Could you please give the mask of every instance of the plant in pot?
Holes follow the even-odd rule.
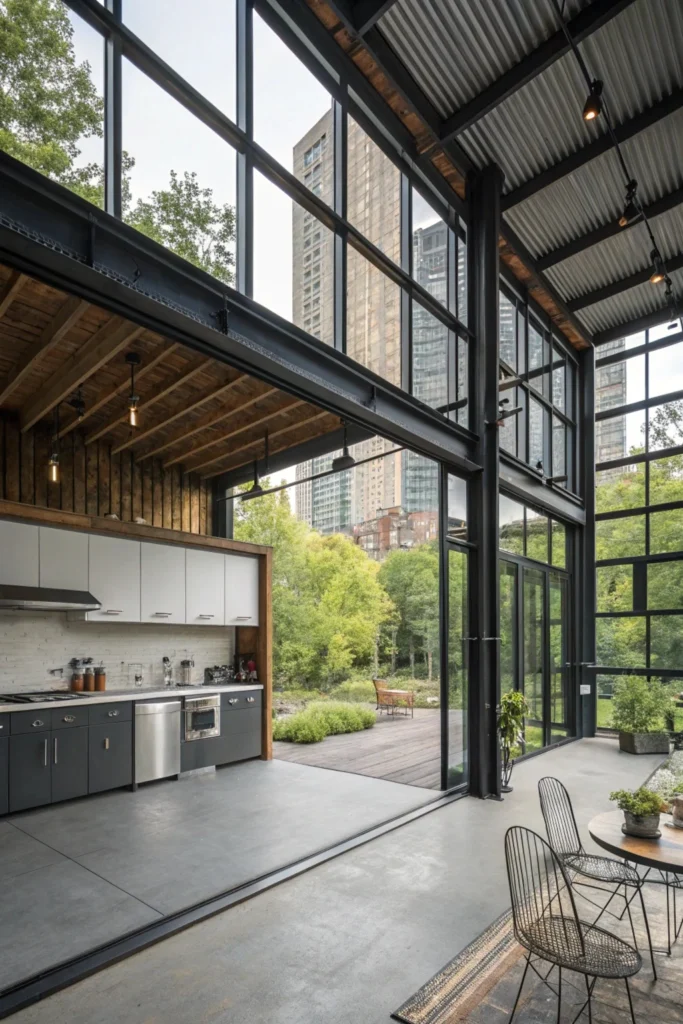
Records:
[[[659,828],[660,813],[668,811],[667,805],[658,794],[648,789],[642,787],[634,791],[624,790],[613,791],[610,795],[610,800],[617,803],[618,808],[624,812],[624,823],[621,828],[624,833],[635,836],[649,838],[655,838],[661,835]]]
[[[502,757],[502,792],[511,792],[510,780],[514,763],[512,751],[515,746],[523,742],[523,731],[524,718],[528,711],[528,706],[525,696],[519,691],[511,690],[502,695],[498,711],[497,727],[498,731]]]
[[[624,676],[615,683],[612,705],[613,726],[619,731],[620,750],[635,754],[654,753],[669,753],[669,735],[665,727],[666,716],[671,706],[671,699],[667,688],[657,682],[650,683],[645,677],[635,676]]]

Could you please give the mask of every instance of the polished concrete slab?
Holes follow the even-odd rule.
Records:
[[[509,825],[522,823],[542,830],[536,787],[539,778],[549,773],[562,779],[571,791],[581,832],[593,815],[608,808],[611,789],[640,785],[662,758],[621,754],[613,740],[595,739],[568,745],[527,761],[515,769],[514,790],[502,803],[465,799],[423,817],[153,947],[15,1015],[16,1024],[157,1024],[185,1024],[189,1020],[210,1024],[243,1021],[260,1024],[389,1024],[389,1014],[454,955],[472,940],[509,904],[502,840]]]
[[[140,787],[136,793],[123,790],[15,815],[0,824],[0,873],[6,890],[0,905],[0,988],[4,988],[161,917],[187,907],[333,845],[346,838],[435,799],[432,791],[284,762],[251,761],[177,781],[164,781]]]

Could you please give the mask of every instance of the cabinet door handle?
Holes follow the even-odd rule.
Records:
[[[75,721],[76,720],[74,715],[66,715],[63,717],[63,721],[67,723],[71,723]]]
[[[234,698],[233,699],[229,699],[228,702],[231,705],[238,703],[238,699]]]
[[[58,740],[56,736],[54,739],[54,755],[53,753],[54,761],[55,766],[58,762]]]
[[[154,616],[159,617],[169,617],[173,614],[169,612],[158,611],[154,613]]]
[[[238,615],[240,616],[236,616],[236,620],[239,621],[247,621],[252,619],[252,615]]]
[[[212,613],[210,614],[200,614],[199,613],[198,618],[203,619],[211,619],[215,617],[216,616]]]
[[[115,615],[122,614],[124,610],[116,609],[107,609],[105,613],[105,614],[110,615]]]
[[[104,748],[105,750],[109,750],[110,745],[110,741],[108,737],[104,739]]]
[[[48,763],[48,741],[46,738],[43,742],[44,748],[44,766],[47,767]]]
[[[32,727],[34,727],[38,728],[43,726],[44,724],[45,723],[41,720],[36,719],[32,723]]]
[[[112,710],[107,712],[109,718],[110,717],[116,717],[120,714],[120,710]]]
[[[255,698],[253,697],[247,697],[246,699],[248,703],[253,703],[255,702]]]

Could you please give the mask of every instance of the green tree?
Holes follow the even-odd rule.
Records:
[[[435,658],[438,653],[439,641],[439,568],[438,543],[427,543],[408,550],[402,550],[391,552],[380,568],[380,580],[396,609],[399,619],[397,642],[400,660],[409,663],[414,676],[416,655],[422,653],[428,679],[432,679],[435,673]]]

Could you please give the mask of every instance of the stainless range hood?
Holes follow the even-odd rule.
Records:
[[[0,609],[23,610],[66,611],[94,611],[100,609],[101,605],[89,592],[36,587],[4,585],[0,583]]]

